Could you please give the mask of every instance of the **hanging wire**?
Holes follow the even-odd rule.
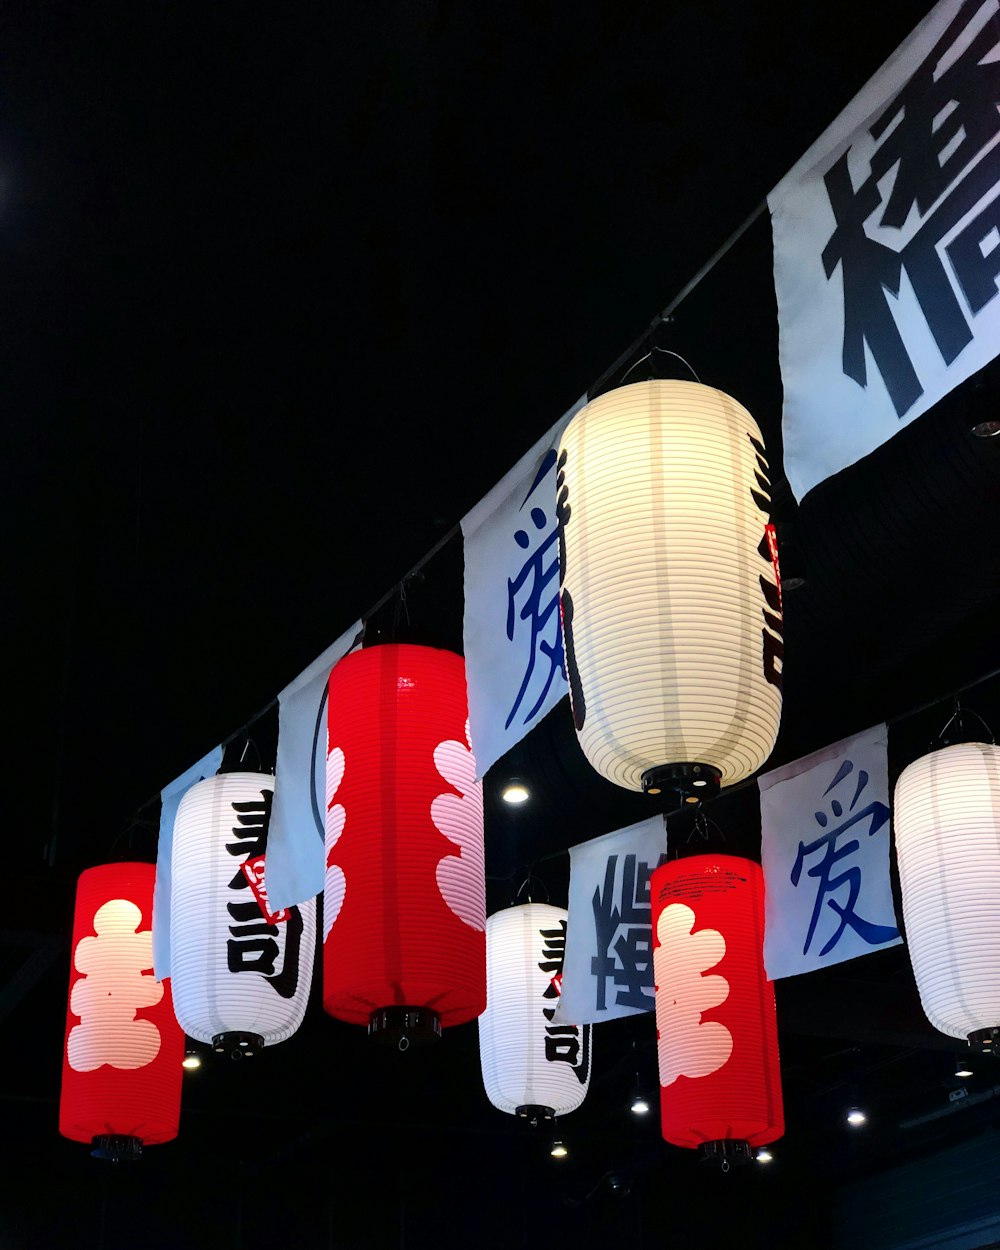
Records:
[[[713,833],[724,843],[727,841],[724,833],[716,821],[709,817],[700,803],[691,830],[686,840],[688,844],[697,836],[707,844],[711,841]]]
[[[690,371],[696,382],[701,383],[700,377],[688,360],[679,353],[670,349],[660,347],[653,344],[650,349],[629,367],[622,376],[621,383],[625,382],[629,375],[646,360],[651,360],[653,353],[658,352],[665,355],[669,355],[680,361]]]
[[[262,772],[262,763],[260,753],[256,743],[254,739],[248,736],[245,743],[239,758],[239,763],[243,764],[245,758],[248,750],[252,745],[257,761],[257,771]]]
[[[972,717],[980,724],[985,731],[991,745],[996,745],[992,729],[978,713],[971,709],[962,707],[960,699],[958,695],[955,695],[953,702],[951,715],[937,736],[937,741],[943,741],[946,745],[949,741],[945,736],[950,727],[954,724],[959,734],[963,734],[965,730],[964,717]]]
[[[516,905],[525,887],[528,887],[529,891],[527,900],[529,904],[533,901],[530,889],[532,878],[534,878],[545,894],[545,902],[550,903],[550,897],[548,888],[543,879],[535,874],[530,867],[527,875],[514,895],[513,901],[512,905]]]

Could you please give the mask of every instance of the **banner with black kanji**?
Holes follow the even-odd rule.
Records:
[[[779,354],[784,394],[783,427],[785,472],[796,498],[877,448],[1000,353],[1000,110],[1000,26],[997,0],[942,0],[769,195],[779,322]]]
[[[654,1010],[654,998],[649,878],[652,871],[666,859],[666,837],[663,816],[656,816],[571,848],[568,920],[561,995],[554,1019],[558,1023],[586,1024]]]

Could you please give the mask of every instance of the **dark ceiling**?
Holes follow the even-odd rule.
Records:
[[[252,1083],[238,1067],[209,1067],[186,1079],[181,1137],[129,1170],[103,1167],[55,1131],[73,885],[80,869],[126,853],[153,858],[157,790],[253,715],[356,618],[367,613],[650,323],[921,18],[926,6],[708,3],[460,6],[448,0],[365,6],[12,3],[0,10],[0,368],[4,393],[9,745],[7,925],[0,934],[0,1017],[9,1159],[0,1250],[65,1242],[88,1246],[534,1246],[551,1227],[587,1246],[614,1235],[652,1246],[656,1194],[670,1194],[677,1244],[730,1245],[739,1217],[742,1245],[823,1245],[838,1186],[993,1128],[1000,1069],[976,1074],[962,1109],[948,1101],[950,1043],[923,1021],[903,947],[777,986],[788,1130],[772,1170],[708,1176],[625,1109],[635,1077],[656,1080],[651,1017],[601,1027],[590,1098],[563,1126],[574,1151],[564,1164],[484,1098],[472,1024],[408,1060],[371,1051],[362,1032],[325,1017],[315,993],[301,1033],[263,1056]],[[775,764],[888,718],[893,776],[940,732],[956,688],[995,727],[999,717],[1000,615],[1000,444],[969,439],[971,421],[995,414],[1000,377],[990,368],[861,463],[815,489],[798,508],[779,477],[774,504],[787,558],[806,580],[786,597],[785,709]],[[530,871],[555,902],[566,899],[566,848],[650,813],[649,801],[601,782],[581,759],[565,702],[486,779],[490,910],[506,905]],[[768,221],[762,215],[682,306],[659,340],[754,412],[779,465],[781,396]],[[407,585],[405,614],[391,600],[370,619],[370,637],[405,636],[461,650],[461,546],[453,536]],[[754,787],[711,805],[732,850],[758,855],[760,826]],[[510,772],[533,779],[531,809],[502,809],[496,786]],[[870,1132],[847,1136],[842,1107],[855,1086],[874,1106]],[[248,730],[269,767],[274,713]]]

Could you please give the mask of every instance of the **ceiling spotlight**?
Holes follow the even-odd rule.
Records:
[[[563,1142],[558,1140],[553,1143],[550,1152],[551,1156],[555,1158],[565,1158],[568,1154],[568,1148]]]
[[[858,1127],[866,1123],[867,1117],[865,1113],[860,1109],[856,1107],[852,1107],[848,1112],[846,1117],[847,1123],[853,1127]]]
[[[993,419],[980,422],[971,427],[971,434],[978,439],[988,439],[1000,436],[1000,420]]]
[[[755,1157],[757,1162],[766,1163],[773,1161],[773,1153],[766,1147],[761,1147],[756,1153]]]
[[[650,1109],[648,1102],[639,1092],[633,1098],[630,1107],[632,1113],[638,1115],[644,1115],[648,1113]]]
[[[200,1055],[195,1052],[188,1052],[182,1060],[182,1067],[188,1070],[194,1070],[202,1067],[202,1061]]]
[[[973,1071],[966,1060],[960,1059],[956,1061],[954,1075],[957,1078],[962,1079],[970,1077],[974,1075]]]
[[[504,802],[513,805],[519,805],[527,801],[530,796],[527,788],[522,784],[518,782],[510,782],[501,790],[501,797]]]

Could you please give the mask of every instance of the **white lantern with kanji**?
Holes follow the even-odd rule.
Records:
[[[592,1028],[554,1021],[561,988],[567,917],[567,910],[547,904],[531,903],[508,908],[488,917],[486,932],[487,976],[487,1009],[479,1018],[480,1056],[484,1084],[489,1101],[501,1111],[538,1121],[568,1114],[582,1103],[589,1087],[592,1052]]]
[[[751,415],[731,397],[710,387],[683,381],[650,381],[624,386],[592,400],[568,425],[560,442],[557,483],[561,566],[561,606],[573,716],[583,752],[597,772],[625,788],[655,793],[668,788],[701,797],[753,774],[770,755],[778,730],[781,704],[782,622],[774,530],[769,524],[770,482],[760,430]]]

